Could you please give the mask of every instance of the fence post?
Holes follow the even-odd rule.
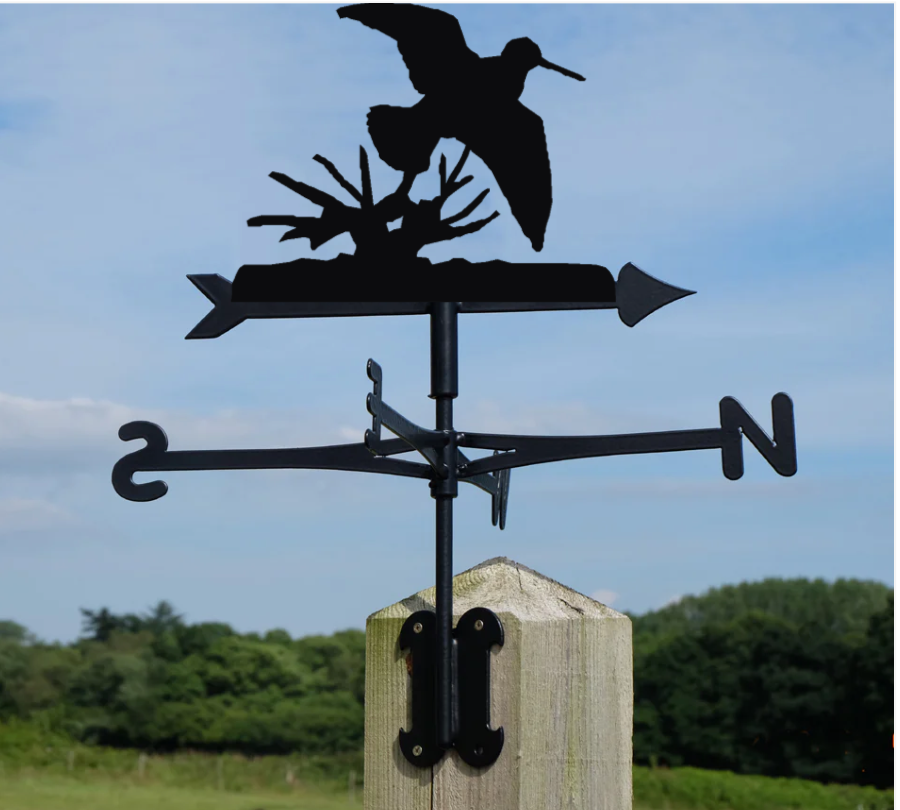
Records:
[[[633,697],[631,621],[625,616],[509,559],[496,557],[453,579],[454,621],[471,608],[485,607],[494,611],[503,623],[506,643],[491,654],[491,726],[504,728],[505,742],[498,761],[484,769],[469,767],[452,750],[430,769],[410,765],[398,747],[398,730],[411,727],[411,688],[404,654],[399,650],[398,637],[403,623],[413,611],[434,609],[435,589],[431,588],[381,610],[367,619],[366,667],[364,810],[459,810],[462,806],[499,810],[632,810],[632,727]]]
[[[67,754],[67,770],[71,772],[74,768],[75,754],[75,750],[69,750]]]

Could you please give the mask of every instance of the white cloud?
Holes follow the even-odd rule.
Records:
[[[612,606],[619,596],[619,594],[607,589],[602,589],[591,593],[590,598],[607,606]]]
[[[215,449],[323,445],[339,443],[344,434],[326,414],[310,414],[300,411],[222,410],[201,416],[182,411],[134,407],[112,402],[78,398],[63,400],[41,400],[0,393],[0,469],[20,474],[67,474],[93,468],[99,463],[113,463],[118,458],[138,448],[140,443],[124,443],[117,438],[120,426],[133,421],[149,421],[160,425],[168,434],[171,449]],[[361,441],[362,429],[356,438]]]
[[[74,515],[54,504],[42,500],[11,497],[0,499],[0,535],[22,532],[43,531],[52,530],[73,525],[78,522]]]

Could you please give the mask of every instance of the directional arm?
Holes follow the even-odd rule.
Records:
[[[797,472],[793,409],[792,401],[785,393],[779,393],[772,400],[774,440],[770,438],[737,401],[729,397],[720,402],[721,428],[603,436],[563,437],[537,437],[465,433],[458,436],[458,445],[465,447],[508,451],[502,455],[477,460],[459,467],[458,475],[461,480],[476,475],[519,467],[571,459],[636,454],[713,449],[721,449],[723,472],[731,481],[743,476],[742,436],[746,436],[778,474],[788,477]]]
[[[723,430],[716,428],[709,429],[602,436],[557,437],[541,437],[466,433],[459,443],[466,447],[509,451],[504,454],[474,461],[462,468],[459,473],[460,478],[482,473],[565,460],[606,456],[722,448],[725,439]]]
[[[366,430],[364,443],[306,448],[230,450],[168,451],[168,437],[160,426],[147,422],[133,422],[120,427],[119,436],[124,442],[143,438],[147,446],[125,456],[115,464],[112,475],[113,487],[122,498],[137,502],[149,502],[163,497],[168,491],[167,483],[159,480],[137,485],[133,480],[134,473],[140,472],[271,469],[328,469],[386,474],[432,480],[447,476],[436,450],[449,440],[444,433],[419,427],[381,401],[382,372],[378,364],[370,360],[367,368],[375,389],[366,401],[373,418],[373,430]],[[505,528],[509,483],[509,470],[469,475],[465,480],[492,496],[492,524]],[[390,458],[414,450],[418,451],[430,464],[425,464]],[[382,424],[401,437],[396,439],[381,439]],[[466,456],[457,452],[458,466],[471,463]]]
[[[124,442],[143,438],[147,443],[145,447],[120,459],[113,468],[112,483],[117,493],[125,499],[138,502],[148,502],[163,497],[169,489],[164,481],[155,481],[143,484],[134,484],[133,475],[137,472],[204,470],[297,469],[325,469],[379,473],[426,479],[432,478],[431,468],[424,464],[387,458],[375,458],[363,443],[295,449],[169,451],[167,435],[159,426],[148,422],[133,422],[120,427],[119,436]],[[388,456],[409,451],[408,445],[399,439],[382,443],[382,456]]]

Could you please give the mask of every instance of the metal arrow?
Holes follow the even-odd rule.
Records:
[[[424,315],[430,312],[431,302],[393,302],[371,301],[366,302],[276,301],[233,301],[233,283],[217,274],[189,275],[188,279],[214,304],[214,309],[187,335],[187,339],[217,339],[247,319],[260,319]],[[614,294],[602,301],[476,302],[459,303],[459,313],[483,313],[607,309],[616,309],[623,323],[631,328],[659,308],[696,293],[656,280],[629,262],[620,272]],[[608,275],[609,271],[598,265],[555,265],[559,272],[572,271],[574,267],[581,272],[594,271],[601,276]],[[511,268],[522,269],[529,265],[510,265]],[[552,287],[546,287],[546,295],[552,295]]]

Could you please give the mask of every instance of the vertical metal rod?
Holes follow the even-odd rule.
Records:
[[[452,641],[452,570],[453,500],[458,494],[456,471],[456,439],[453,427],[453,399],[458,396],[458,318],[459,304],[452,303],[433,303],[431,313],[431,398],[436,399],[436,429],[446,432],[448,441],[443,450],[443,460],[447,477],[432,481],[432,495],[436,501],[436,696],[438,745],[446,750],[452,746],[457,730],[456,713],[454,709],[455,692]]]

